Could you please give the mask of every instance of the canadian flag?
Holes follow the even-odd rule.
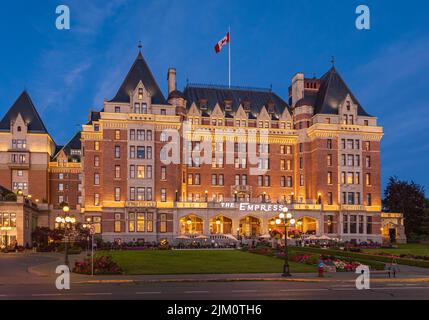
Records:
[[[220,52],[224,46],[228,44],[230,41],[230,33],[229,31],[223,39],[222,39],[215,45],[215,49],[216,53],[220,53]]]

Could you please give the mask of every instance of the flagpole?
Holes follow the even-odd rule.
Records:
[[[229,46],[229,88],[231,88],[231,39],[232,41],[231,34],[231,29],[229,25],[229,37],[230,39],[229,44],[228,48]]]

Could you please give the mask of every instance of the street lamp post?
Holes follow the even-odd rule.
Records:
[[[64,233],[65,253],[65,266],[69,266],[68,248],[69,236],[68,230],[76,223],[76,219],[72,217],[68,216],[70,209],[66,204],[63,208],[64,217],[59,216],[56,218],[56,222],[61,225],[62,223],[64,226]]]
[[[296,222],[291,213],[288,213],[288,209],[286,206],[281,214],[280,212],[279,218],[276,220],[276,224],[279,225],[282,223],[284,224],[285,232],[285,239],[284,256],[285,254],[284,261],[283,273],[282,276],[285,277],[291,277],[290,269],[289,264],[288,243],[287,244],[288,236],[288,228],[290,225],[294,225],[295,223]]]
[[[92,223],[90,218],[88,218],[87,221],[87,223],[83,225],[84,230],[85,229],[89,229],[90,230],[91,238],[91,275],[94,276],[94,241],[95,227],[93,221]]]

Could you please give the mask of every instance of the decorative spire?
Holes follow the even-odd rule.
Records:
[[[335,56],[332,56],[331,63],[333,68],[335,68],[336,61]]]
[[[138,46],[140,54],[142,51],[143,46],[141,41],[139,41]]]

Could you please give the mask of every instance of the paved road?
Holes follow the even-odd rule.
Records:
[[[315,299],[319,300],[368,299],[420,299],[429,300],[429,282],[415,283],[386,283],[374,282],[371,290],[361,291],[357,290],[352,283],[305,283],[283,282],[165,282],[144,282],[117,284],[107,283],[78,284],[72,283],[71,291],[58,291],[55,287],[54,277],[38,277],[27,272],[28,267],[44,264],[49,264],[54,261],[58,261],[58,255],[21,255],[9,254],[0,256],[0,300],[9,300],[13,299],[26,300],[65,300],[69,299],[96,300],[118,300],[122,299],[143,300],[281,300]],[[418,272],[418,268],[409,271]]]
[[[377,300],[394,299],[429,300],[429,284],[425,283],[377,285],[370,290],[360,291],[351,285],[331,285],[320,283],[292,283],[270,282],[237,282],[235,283],[155,283],[133,284],[74,284],[69,292],[60,292],[52,285],[46,284],[10,285],[0,286],[0,300],[16,299],[23,300],[65,300],[69,299],[90,300],[119,300],[123,299],[132,300],[253,300],[296,300],[300,299],[329,300],[363,299]]]
[[[58,258],[50,255],[40,254],[20,254],[10,253],[8,254],[0,254],[0,284],[4,283],[8,283],[13,280],[15,283],[20,282],[26,283],[31,282],[39,282],[39,279],[31,276],[27,271],[28,268],[31,267],[56,261]]]

